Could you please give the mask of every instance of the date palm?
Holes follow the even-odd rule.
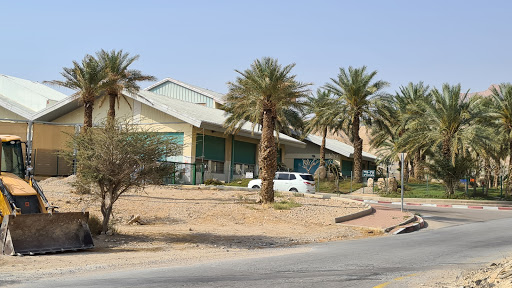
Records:
[[[77,91],[72,95],[78,98],[84,107],[84,129],[92,127],[93,117],[93,110],[95,99],[103,92],[106,85],[106,73],[99,62],[92,55],[86,55],[81,62],[73,61],[73,67],[64,67],[61,73],[65,80],[61,80],[43,81],[46,83],[71,89]]]
[[[329,91],[318,89],[316,93],[316,97],[308,96],[305,105],[307,114],[315,114],[312,118],[306,121],[305,134],[321,132],[322,142],[320,148],[320,157],[318,177],[325,178],[326,174],[324,173],[320,173],[323,168],[325,172],[325,149],[327,133],[331,131],[335,132],[341,129],[342,117],[344,115],[339,113],[343,110],[340,103],[337,99],[332,98],[332,95]]]
[[[140,71],[135,69],[129,69],[131,64],[140,58],[138,54],[132,57],[127,52],[123,52],[123,50],[115,51],[117,50],[106,51],[102,49],[102,50],[96,53],[98,60],[102,65],[107,73],[106,90],[106,94],[108,95],[109,105],[107,116],[107,125],[114,123],[116,100],[118,105],[122,96],[124,98],[121,91],[125,90],[134,94],[138,92],[140,88],[137,82],[144,81],[154,81],[157,79],[153,76],[145,75]]]
[[[444,84],[441,91],[435,88],[431,90],[432,101],[425,102],[417,107],[413,113],[417,113],[418,117],[411,118],[408,124],[409,130],[400,140],[407,150],[414,150],[423,147],[430,147],[437,151],[437,162],[444,167],[446,171],[462,171],[457,166],[470,150],[474,152],[476,147],[482,147],[486,145],[487,138],[485,134],[485,130],[480,121],[486,115],[482,103],[482,98],[478,97],[469,97],[467,92],[462,94],[460,84],[452,86]],[[449,195],[453,194],[455,186],[446,184],[458,181],[451,176],[455,172],[446,173],[444,181]]]
[[[382,162],[388,162],[396,160],[399,153],[406,152],[408,157],[404,160],[408,161],[410,156],[413,156],[414,176],[421,179],[423,169],[422,160],[422,152],[426,149],[423,147],[415,148],[415,150],[407,150],[403,147],[401,147],[399,139],[410,129],[415,129],[406,125],[413,117],[420,117],[421,113],[418,113],[418,107],[431,99],[429,93],[429,86],[422,83],[424,82],[414,83],[410,82],[407,86],[401,86],[395,95],[384,95],[376,105],[376,115],[372,122],[372,137],[371,144],[373,148],[381,148],[380,151],[386,155],[381,158]],[[406,178],[408,174],[408,165],[406,165],[404,173]]]
[[[309,91],[307,87],[312,84],[303,83],[296,81],[296,75],[292,75],[291,71],[296,64],[281,66],[276,58],[264,57],[253,62],[248,70],[241,71],[235,70],[239,75],[234,82],[228,82],[229,91],[226,96],[227,103],[225,109],[230,114],[224,123],[228,133],[235,133],[248,121],[252,122],[252,130],[254,131],[257,125],[261,125],[261,137],[259,149],[259,165],[261,169],[259,176],[262,181],[261,200],[264,204],[274,201],[273,181],[277,166],[276,140],[273,133],[288,128],[285,110],[302,105],[296,99],[309,95]]]
[[[380,80],[372,82],[378,71],[367,72],[367,67],[355,68],[349,66],[348,71],[341,67],[337,78],[331,78],[332,83],[325,84],[324,88],[338,97],[344,107],[344,111],[342,113],[348,116],[346,124],[351,133],[350,134],[354,147],[354,178],[356,182],[362,182],[362,154],[363,142],[359,135],[360,123],[363,118],[368,119],[372,118],[372,110],[373,104],[377,101],[380,96],[379,92],[385,87],[389,85],[388,82]]]
[[[512,83],[501,83],[498,88],[494,87],[491,88],[493,103],[490,114],[489,115],[497,126],[496,132],[504,138],[508,145],[509,157],[507,188],[507,194],[512,196]]]

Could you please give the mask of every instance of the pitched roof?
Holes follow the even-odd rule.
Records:
[[[24,117],[29,118],[34,113],[47,107],[48,105],[66,98],[68,96],[38,82],[27,80],[6,75],[0,74],[0,97],[1,95],[0,105],[9,110]]]
[[[154,88],[168,82],[170,82],[183,87],[211,98],[216,102],[220,103],[221,104],[225,104],[224,95],[220,93],[216,92],[190,84],[171,78],[166,78],[144,89],[145,91],[149,91]]]
[[[354,147],[339,141],[332,139],[326,138],[326,147],[327,149],[349,158],[353,158]],[[305,140],[309,141],[321,147],[322,141],[322,137],[314,135],[308,135]],[[363,160],[370,161],[376,161],[377,157],[378,156],[362,151]]]
[[[142,90],[136,95],[124,91],[124,95],[169,115],[179,119],[196,127],[208,129],[222,132],[226,131],[223,125],[227,115],[223,110],[206,107],[205,106],[168,97],[148,91]],[[51,121],[78,108],[78,99],[73,97],[69,97],[62,101],[37,113],[34,117],[36,121]],[[256,129],[253,134],[251,127],[251,123],[245,123],[238,135],[256,139],[260,138],[261,132]],[[279,133],[280,143],[293,146],[304,148],[306,144],[287,135]]]

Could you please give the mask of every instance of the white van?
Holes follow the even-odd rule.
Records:
[[[273,181],[274,183],[274,191],[288,191],[304,193],[315,193],[315,183],[313,175],[304,173],[292,172],[277,172]],[[249,188],[254,188],[258,189],[261,188],[261,179],[256,179],[250,181],[248,185]]]

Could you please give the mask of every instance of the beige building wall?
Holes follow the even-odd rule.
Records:
[[[194,127],[190,124],[183,121],[139,102],[135,106],[133,117],[135,122],[137,121],[141,124],[151,124],[151,129],[157,132],[180,132],[184,133],[183,158],[183,163],[193,163],[195,160],[195,138]],[[138,110],[137,105],[140,105],[140,114],[136,111]]]
[[[22,141],[26,141],[27,133],[27,128],[28,124],[26,123],[12,122],[0,122],[0,134],[3,135],[13,135],[20,136],[22,140]]]
[[[32,157],[32,165],[34,168],[34,174],[39,175],[53,176],[62,175],[69,175],[73,173],[73,165],[57,153],[68,150],[67,144],[71,139],[75,132],[75,125],[56,125],[36,123],[33,126]]]
[[[19,120],[25,120],[27,119],[17,114],[12,112],[9,110],[2,107],[0,107],[0,119],[4,119]]]
[[[74,124],[83,124],[84,116],[84,107],[80,105],[80,107],[67,114],[60,117],[51,122],[57,123]],[[130,98],[121,98],[118,104],[116,101],[116,118],[127,117],[131,118],[133,115],[134,100]],[[97,124],[105,119],[107,115],[109,104],[107,98],[102,104],[103,97],[95,101],[93,109],[93,123]]]

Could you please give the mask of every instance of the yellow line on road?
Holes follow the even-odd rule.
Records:
[[[393,279],[393,281],[399,281],[409,277],[415,276],[417,274],[415,273],[413,274],[411,274]],[[386,282],[373,287],[374,288],[382,288],[387,286],[392,283],[391,280],[390,282]]]
[[[392,283],[390,282],[386,282],[384,283],[383,283],[379,285],[372,287],[375,288],[382,288]]]

